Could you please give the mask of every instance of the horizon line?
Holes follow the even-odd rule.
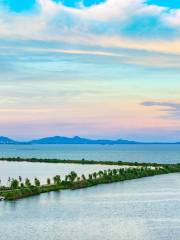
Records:
[[[132,140],[124,138],[118,138],[114,139],[106,138],[96,138],[82,137],[77,135],[73,136],[64,136],[58,135],[42,137],[33,138],[29,140],[18,140],[14,137],[11,137],[0,135],[0,138],[5,138],[8,140],[14,141],[14,145],[15,143],[24,144],[29,144],[34,141],[37,141],[45,139],[63,138],[70,139],[76,139],[78,138],[82,140],[87,140],[96,142],[97,141],[111,141],[113,145],[113,142],[122,141],[122,143],[118,143],[121,144],[180,144],[180,141],[166,141],[168,142],[160,141],[150,141]],[[9,144],[7,143],[1,143],[0,141],[0,144]],[[54,143],[57,144],[64,144],[62,143]],[[123,143],[123,140],[124,142],[128,142],[127,143]],[[68,144],[73,144],[71,143],[65,143]],[[86,144],[90,144],[88,143],[83,143]],[[77,144],[79,143],[74,143]],[[11,144],[13,144],[12,142]],[[33,144],[35,144],[34,142]],[[37,142],[36,144],[38,144]],[[45,144],[44,142],[43,144]],[[114,144],[116,144],[115,142]]]

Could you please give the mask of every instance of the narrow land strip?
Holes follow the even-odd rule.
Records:
[[[4,186],[0,187],[0,198],[7,200],[14,200],[36,195],[47,192],[53,191],[57,191],[67,189],[72,189],[72,190],[89,187],[101,184],[106,184],[116,182],[146,177],[162,174],[175,173],[180,172],[180,164],[158,164],[154,163],[150,164],[149,163],[115,162],[110,161],[106,162],[98,161],[76,160],[63,160],[53,159],[55,160],[47,159],[39,159],[5,158],[1,158],[0,161],[13,161],[20,162],[24,161],[29,162],[57,163],[66,163],[89,164],[94,164],[117,165],[121,166],[126,165],[130,166],[129,168],[111,169],[95,172],[88,175],[88,177],[83,174],[79,177],[76,172],[72,171],[69,175],[68,173],[62,181],[60,175],[56,175],[53,179],[47,178],[47,184],[41,184],[39,180],[36,177],[33,184],[27,177],[24,183],[21,178],[17,179],[12,179],[9,187]]]

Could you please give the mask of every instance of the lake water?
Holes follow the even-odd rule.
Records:
[[[17,156],[24,157],[50,158],[71,159],[79,160],[83,158],[90,160],[102,160],[119,161],[148,162],[171,163],[176,163],[180,162],[180,145],[174,144],[143,144],[139,145],[126,144],[122,145],[0,145],[0,156],[7,157],[13,157]]]
[[[56,175],[60,175],[63,180],[65,176],[65,175],[69,174],[71,171],[75,171],[80,177],[84,173],[87,177],[89,173],[97,172],[100,170],[104,170],[123,167],[124,166],[114,166],[96,165],[68,164],[60,164],[46,163],[42,163],[14,162],[8,162],[0,161],[0,175],[1,185],[9,185],[8,180],[9,176],[12,180],[12,178],[18,179],[19,176],[21,176],[23,181],[28,177],[29,179],[34,181],[34,178],[37,177],[41,182],[42,183],[46,183],[47,178],[50,177],[51,179]]]
[[[0,240],[72,240],[97,240],[101,239],[106,240],[179,240],[180,234],[180,174],[170,174],[151,177],[92,187],[73,191],[69,190],[48,193],[12,202],[0,202]],[[12,157],[16,156],[25,157],[77,159],[124,161],[175,163],[180,162],[180,145],[86,145],[0,145],[0,156]],[[0,178],[6,185],[8,177],[17,177],[19,176],[32,178],[37,177],[44,182],[46,178],[58,174],[63,176],[74,170],[80,175],[83,173],[87,174],[102,169],[112,168],[112,166],[64,164],[0,162]]]
[[[44,194],[12,202],[0,202],[0,240],[12,240],[16,239],[21,240],[81,240],[153,240],[180,240],[180,174],[169,174],[128,181],[93,187],[86,189],[74,190],[76,191],[69,190]]]

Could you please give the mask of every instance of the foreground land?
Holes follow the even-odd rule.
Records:
[[[71,189],[73,190],[81,188],[85,188],[101,184],[105,184],[122,181],[163,174],[174,173],[180,172],[180,164],[163,164],[151,163],[153,164],[145,163],[119,162],[114,162],[110,161],[106,162],[99,161],[77,160],[69,160],[47,159],[41,159],[31,158],[27,159],[19,158],[0,158],[0,161],[32,162],[53,163],[61,163],[90,164],[113,165],[118,165],[122,167],[118,169],[110,169],[102,171],[95,172],[87,176],[83,175],[79,176],[73,170],[70,174],[66,175],[64,179],[61,179],[60,175],[56,175],[53,179],[47,178],[47,184],[41,184],[39,180],[35,178],[32,184],[27,177],[24,183],[20,175],[18,179],[9,179],[9,187],[5,186],[0,186],[0,195],[2,199],[9,200],[14,200],[43,193],[53,191],[57,191],[65,189]],[[121,168],[125,165],[130,167],[128,168]]]

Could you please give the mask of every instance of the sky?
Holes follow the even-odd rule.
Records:
[[[78,135],[83,137],[96,138],[126,139],[144,141],[180,141],[180,0],[174,0],[47,0],[0,0],[0,135],[7,136],[17,139],[22,140],[58,135],[63,136],[73,136]]]

